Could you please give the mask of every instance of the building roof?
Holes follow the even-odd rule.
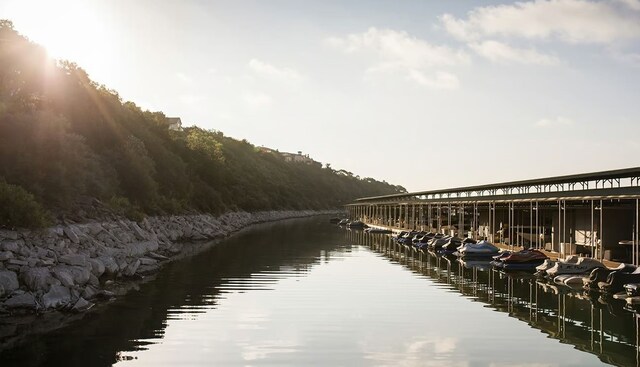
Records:
[[[495,196],[497,190],[501,190],[504,192],[509,192],[514,189],[523,189],[526,193],[531,188],[551,186],[569,184],[567,185],[594,182],[601,182],[605,181],[610,182],[624,178],[630,178],[637,183],[636,185],[640,184],[640,166],[631,168],[567,175],[516,181],[505,182],[490,184],[451,188],[407,193],[361,198],[355,202],[385,200],[406,198],[422,196],[437,196],[441,197],[445,195],[449,196],[454,195],[459,196],[463,193],[467,194],[470,193],[482,193],[486,191]]]

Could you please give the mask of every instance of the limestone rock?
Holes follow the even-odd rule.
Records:
[[[119,268],[118,264],[112,256],[103,256],[98,258],[104,266],[105,267],[105,271],[104,273],[108,275],[114,275],[118,272]]]
[[[141,265],[153,265],[157,264],[157,260],[151,259],[152,258],[140,257],[139,260]]]
[[[4,290],[4,294],[8,294],[19,288],[19,284],[17,274],[11,271],[0,271],[0,285]]]
[[[2,239],[17,240],[18,238],[18,234],[16,231],[4,230],[0,230],[0,240]]]
[[[58,262],[63,263],[70,265],[81,266],[87,266],[87,259],[85,255],[79,254],[69,254],[58,257]]]
[[[12,252],[10,251],[4,251],[0,252],[0,261],[5,261],[14,258],[14,256]]]
[[[71,242],[77,244],[80,242],[78,235],[75,232],[71,227],[64,227],[63,231],[64,233]]]
[[[16,240],[3,240],[0,244],[0,249],[6,251],[17,252],[15,253],[20,252],[21,248],[20,243]]]
[[[133,276],[136,272],[141,263],[140,264],[140,260],[136,259],[136,260],[127,266],[122,273],[125,276]]]
[[[42,267],[38,267],[36,268],[27,269],[27,270],[21,274],[22,281],[30,290],[35,291],[40,291],[47,292],[53,279],[51,274],[48,268]]]
[[[158,254],[154,252],[150,252],[146,255],[153,259],[160,261],[168,260],[169,258],[165,256]]]
[[[77,312],[83,312],[88,310],[93,307],[94,303],[89,302],[83,298],[80,298],[75,304],[72,309],[72,311]]]
[[[53,285],[47,293],[42,296],[42,303],[45,308],[57,308],[62,307],[66,305],[71,302],[71,294],[70,289],[62,285]]]
[[[74,276],[70,269],[66,266],[58,266],[51,269],[52,274],[60,281],[63,286],[68,287],[73,287],[75,283],[74,280]]]
[[[89,285],[85,287],[81,295],[82,298],[89,300],[94,298],[98,295],[98,291],[93,286]]]
[[[105,273],[105,266],[100,259],[94,258],[92,258],[88,260],[88,261],[91,266],[91,270],[92,274],[98,277]]]
[[[4,302],[4,306],[10,309],[16,308],[20,308],[35,309],[36,307],[36,301],[34,296],[30,293],[24,293],[22,294],[18,294],[13,296]]]
[[[158,248],[158,241],[143,241],[135,243],[132,243],[127,246],[128,251],[127,255],[133,257],[138,257],[143,255],[149,252],[156,251]]]

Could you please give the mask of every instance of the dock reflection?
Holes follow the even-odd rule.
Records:
[[[486,261],[462,262],[454,256],[443,256],[397,244],[390,235],[366,233],[358,230],[346,230],[345,237],[351,245],[365,246],[389,259],[410,269],[415,273],[426,276],[444,288],[460,294],[471,301],[484,303],[489,307],[526,323],[532,327],[563,343],[574,345],[576,349],[597,355],[602,362],[620,366],[640,366],[640,309],[627,306],[624,301],[602,297],[598,294],[594,294],[541,281],[532,274],[524,272],[506,272],[493,269]]]

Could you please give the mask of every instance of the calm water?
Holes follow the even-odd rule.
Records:
[[[540,284],[528,275],[507,275],[480,267],[468,268],[458,262],[415,253],[393,246],[388,237],[341,229],[326,223],[326,218],[313,218],[262,225],[233,237],[201,255],[169,265],[152,281],[106,308],[87,314],[82,321],[46,335],[32,338],[23,345],[0,353],[0,366],[104,366],[114,364],[118,366],[316,365],[469,366],[588,366],[606,364],[638,366],[637,318],[634,312],[624,309],[620,302],[605,302]]]

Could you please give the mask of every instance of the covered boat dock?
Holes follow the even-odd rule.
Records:
[[[398,229],[413,229],[443,233],[463,238],[486,239],[491,242],[511,247],[529,247],[556,252],[562,256],[577,254],[596,258],[640,265],[639,228],[640,202],[640,167],[518,181],[362,198],[346,206],[351,219],[358,219],[368,224]]]

